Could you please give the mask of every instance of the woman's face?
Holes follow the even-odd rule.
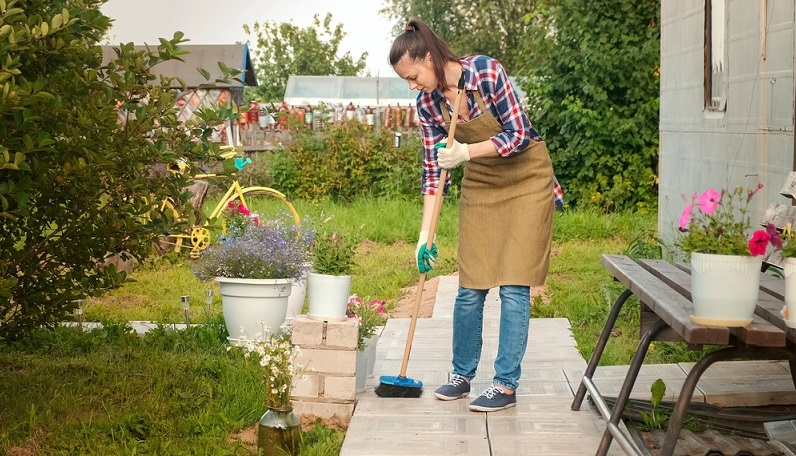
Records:
[[[413,60],[408,55],[404,55],[398,63],[393,68],[396,73],[403,79],[407,81],[411,90],[418,90],[427,93],[433,92],[437,87],[437,81],[434,73],[430,55],[421,60]]]

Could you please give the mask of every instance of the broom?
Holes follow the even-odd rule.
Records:
[[[406,373],[423,292],[426,276],[425,272],[420,274],[415,301],[411,316],[410,324],[403,357],[401,370],[399,376],[381,376],[379,386],[374,390],[379,397],[416,398],[422,395],[422,382],[406,377]],[[436,194],[432,218],[426,248],[431,250],[437,226],[442,203],[444,186],[447,179],[448,170],[442,169]],[[464,87],[464,75],[463,71],[457,85],[457,95],[454,103],[451,124],[446,146],[450,148],[452,146]]]

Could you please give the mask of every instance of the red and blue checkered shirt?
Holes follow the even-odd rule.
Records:
[[[531,139],[541,141],[541,137],[533,127],[521,106],[519,99],[502,65],[495,59],[485,56],[470,56],[460,60],[464,74],[466,92],[478,91],[490,113],[482,113],[478,104],[471,96],[467,98],[470,119],[485,114],[494,116],[503,125],[503,131],[491,139],[499,155],[506,156],[523,151],[530,143]],[[447,138],[447,131],[439,103],[444,97],[438,89],[430,93],[421,92],[417,99],[417,109],[423,146],[423,161],[421,194],[435,195],[441,171],[434,145]],[[563,202],[563,194],[556,180],[555,196]],[[451,104],[445,99],[445,104],[448,110],[452,110]]]

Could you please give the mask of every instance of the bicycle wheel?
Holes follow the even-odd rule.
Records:
[[[257,214],[260,219],[265,220],[290,220],[298,227],[301,222],[300,216],[292,204],[283,193],[268,187],[246,187],[241,190],[244,206],[252,212]],[[240,201],[240,195],[236,192],[224,202],[224,208],[231,202],[236,202]]]

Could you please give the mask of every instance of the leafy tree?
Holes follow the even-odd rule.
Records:
[[[395,34],[400,33],[408,20],[414,18],[420,18],[425,22],[439,35],[449,43],[454,51],[459,54],[484,54],[498,59],[512,76],[518,76],[524,67],[524,63],[534,58],[535,53],[525,54],[518,52],[520,44],[527,35],[535,31],[534,24],[522,19],[534,11],[538,0],[497,1],[493,0],[454,0],[443,2],[436,0],[385,0],[386,6],[380,11],[387,16],[396,20]]]
[[[355,62],[349,51],[338,58],[340,44],[346,35],[341,24],[332,27],[332,15],[327,13],[323,21],[316,14],[313,19],[313,26],[302,28],[296,26],[290,22],[280,23],[267,21],[263,23],[255,22],[253,26],[243,25],[244,31],[256,41],[253,52],[259,87],[248,89],[248,96],[253,95],[263,101],[281,101],[284,97],[289,75],[354,76],[359,74],[365,69],[367,53],[363,53]]]
[[[0,340],[16,338],[34,327],[59,321],[76,306],[73,301],[119,285],[126,277],[111,267],[104,269],[97,265],[109,252],[141,258],[150,251],[153,239],[166,228],[164,213],[148,219],[151,201],[178,194],[185,202],[187,175],[153,172],[157,165],[174,164],[179,156],[189,160],[210,158],[219,148],[207,142],[214,126],[233,114],[229,111],[199,111],[196,122],[185,126],[178,121],[174,105],[177,93],[169,87],[171,80],[153,75],[152,66],[187,53],[178,47],[183,40],[180,32],[150,51],[136,51],[131,42],[116,49],[118,57],[105,64],[98,43],[110,25],[110,19],[98,11],[104,0],[0,0],[0,139],[0,259]]]
[[[530,65],[534,77],[521,83],[533,105],[531,117],[550,148],[555,170],[570,205],[596,206],[606,210],[641,209],[656,205],[657,197],[660,19],[660,0],[558,0],[539,9],[531,19],[554,33],[531,35],[521,48],[540,50],[539,58]]]

